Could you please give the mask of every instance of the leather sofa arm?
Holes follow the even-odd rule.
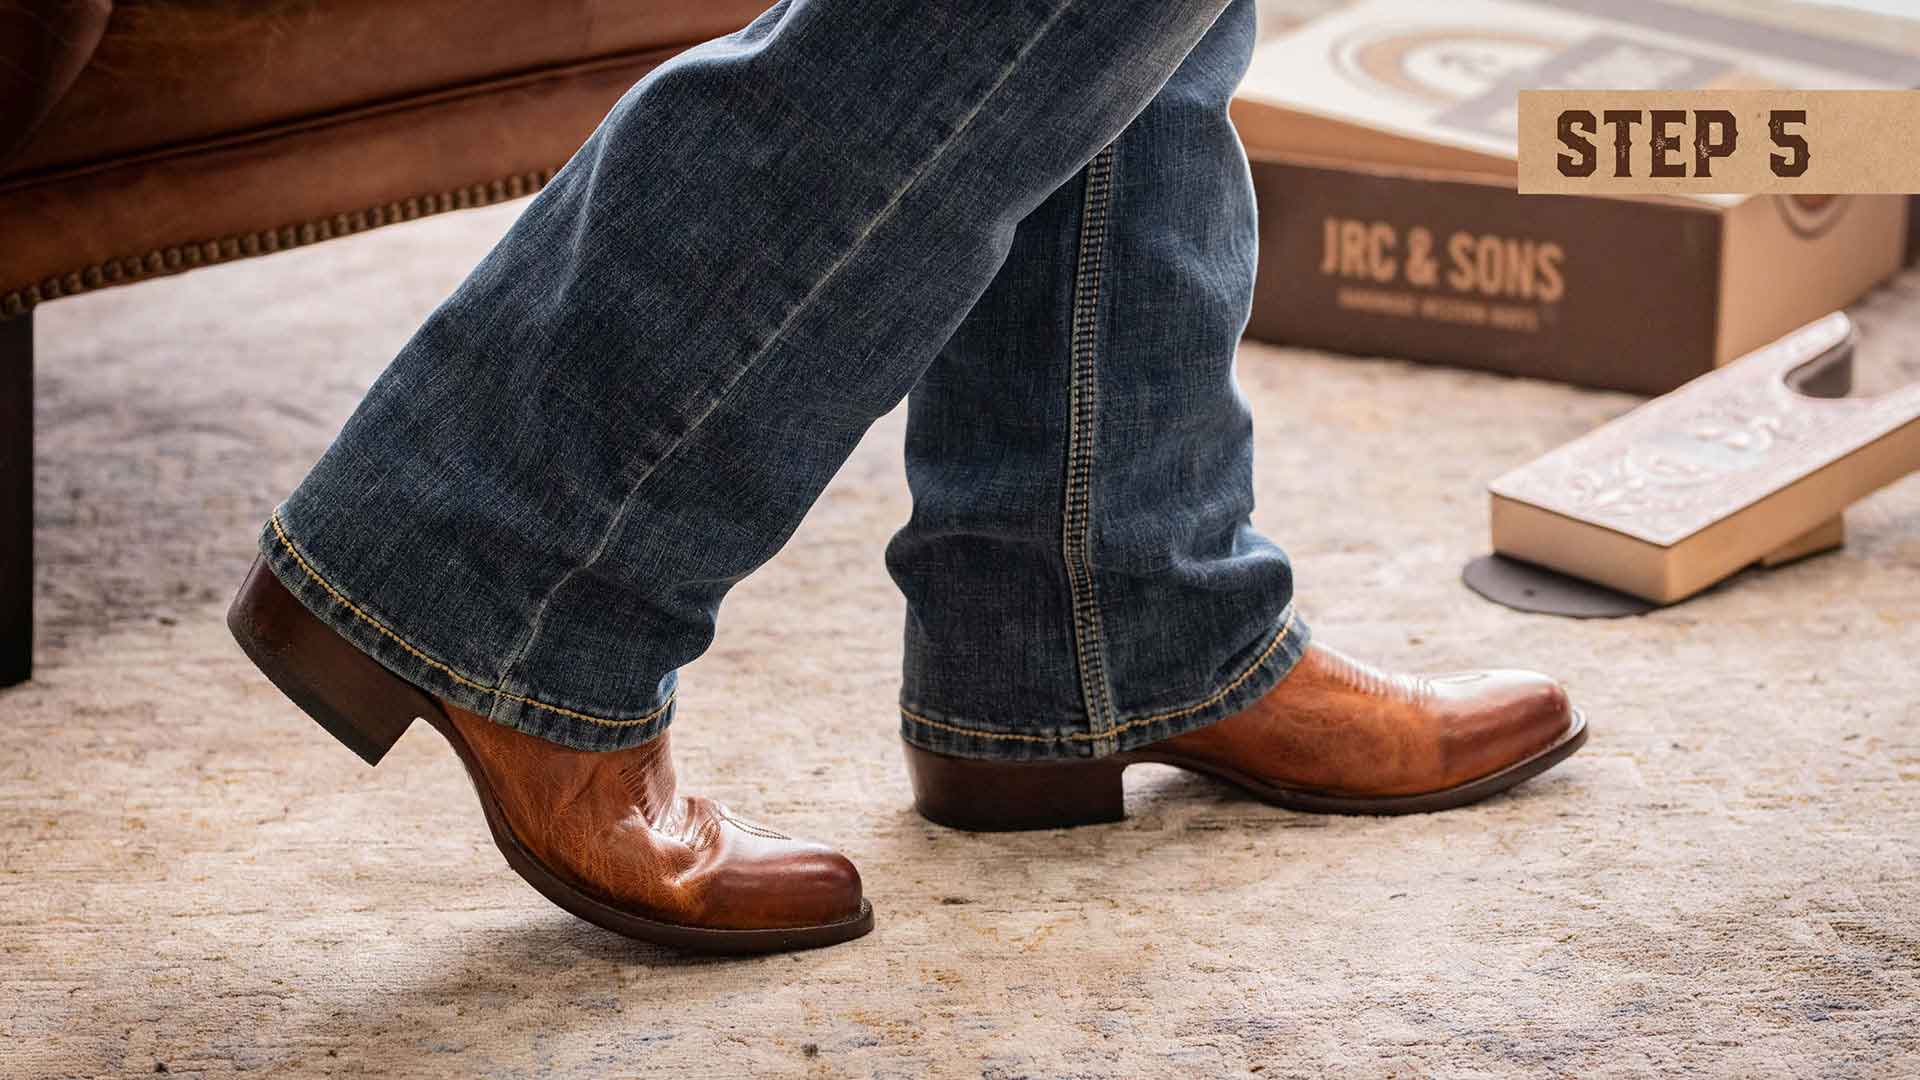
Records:
[[[112,0],[0,0],[0,165],[19,149],[67,92],[91,58],[100,41],[112,11]]]

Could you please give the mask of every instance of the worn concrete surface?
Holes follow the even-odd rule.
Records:
[[[1479,602],[1456,583],[1458,566],[1485,546],[1485,480],[1629,407],[1628,397],[1384,361],[1249,346],[1241,375],[1259,416],[1259,524],[1289,546],[1319,635],[1387,663],[1443,668],[1486,661],[1540,666],[1566,678],[1595,723],[1590,747],[1551,775],[1477,808],[1406,820],[1331,820],[1279,812],[1173,771],[1132,771],[1126,824],[1059,833],[975,837],[928,826],[910,812],[891,716],[901,606],[879,563],[880,545],[907,514],[896,415],[876,426],[787,551],[729,602],[716,649],[687,673],[676,747],[691,781],[758,816],[842,845],[863,867],[880,922],[872,937],[824,952],[746,961],[688,960],[616,939],[559,913],[501,866],[458,767],[427,728],[370,771],[280,698],[240,655],[219,621],[262,517],[313,460],[387,357],[519,210],[509,205],[50,306],[41,312],[39,676],[0,699],[0,1076],[520,1076],[1914,1076],[1920,1059],[1920,477],[1859,505],[1846,551],[1761,576],[1643,620],[1584,624],[1517,615]],[[1912,275],[1864,304],[1870,385],[1920,377],[1920,278]]]

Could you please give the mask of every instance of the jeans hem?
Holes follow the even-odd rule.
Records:
[[[1271,690],[1295,668],[1311,639],[1310,629],[1290,604],[1278,621],[1278,629],[1258,642],[1250,662],[1237,674],[1194,703],[1122,715],[1115,727],[1096,733],[1071,724],[1053,726],[968,720],[923,703],[901,703],[901,737],[913,747],[950,756],[1006,761],[1033,761],[1079,759],[1101,756],[1095,745],[1106,740],[1121,753],[1209,725],[1250,705]]]
[[[321,572],[290,534],[280,510],[276,510],[262,529],[258,550],[278,580],[319,620],[398,677],[445,702],[527,734],[579,750],[604,751],[626,749],[649,741],[669,728],[674,710],[673,694],[631,718],[606,717],[513,693],[468,675],[414,645],[387,618],[354,599]]]

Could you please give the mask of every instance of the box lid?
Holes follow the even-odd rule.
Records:
[[[1650,0],[1365,0],[1260,45],[1234,103],[1234,118],[1250,152],[1480,174],[1511,180],[1516,174],[1517,94],[1521,89],[1640,89],[1753,88],[1890,89],[1920,85],[1920,57]],[[1741,201],[1742,196],[1694,196],[1723,206]]]

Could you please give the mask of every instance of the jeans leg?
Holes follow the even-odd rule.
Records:
[[[886,0],[788,0],[741,32],[691,50],[636,84],[504,238],[396,357],[321,461],[262,529],[261,548],[275,573],[318,616],[402,677],[460,706],[530,733],[584,749],[615,749],[644,741],[669,722],[677,669],[706,648],[724,592],[778,550],[864,430],[906,393],[1002,264],[1017,224],[1128,124],[1203,36],[1227,0],[1011,0],[903,5]]]
[[[907,455],[915,511],[888,547],[889,568],[908,600],[901,724],[908,742],[941,753],[1012,760],[1097,755],[1127,749],[1212,722],[1254,700],[1285,676],[1306,646],[1307,630],[1293,612],[1291,570],[1283,552],[1252,529],[1252,420],[1233,379],[1234,354],[1251,302],[1256,234],[1249,170],[1225,109],[1255,40],[1254,0],[1235,0],[1155,99],[1118,138],[1020,224],[1002,270],[911,394]]]

